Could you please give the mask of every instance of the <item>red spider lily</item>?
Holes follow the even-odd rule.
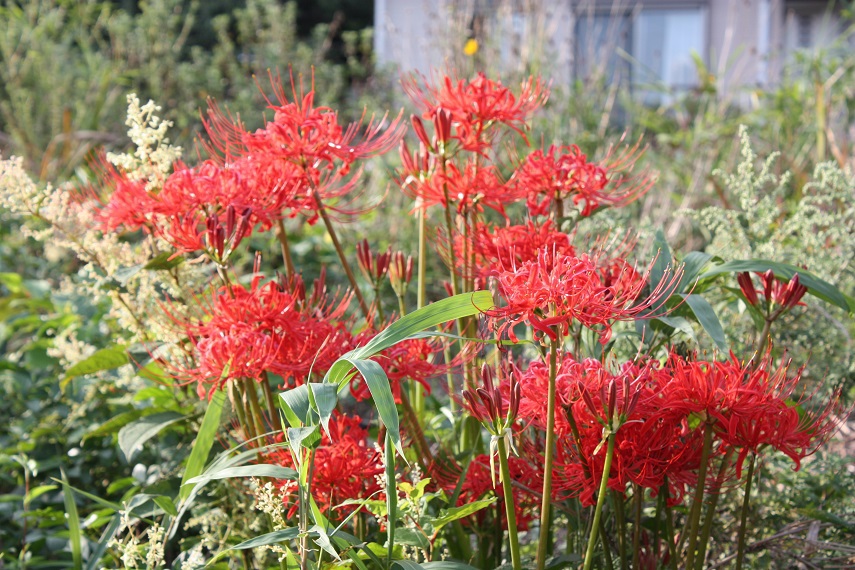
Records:
[[[274,281],[261,285],[261,276],[255,276],[248,290],[239,284],[221,288],[211,301],[202,304],[203,318],[195,322],[174,318],[193,345],[194,365],[176,369],[178,379],[196,384],[199,396],[209,398],[230,379],[249,378],[260,381],[266,371],[290,379],[291,385],[304,383],[311,372],[323,374],[340,355],[351,348],[351,339],[343,318],[350,299],[349,294],[340,300],[328,300],[322,284],[317,285],[312,299],[306,300],[299,287],[283,288]]]
[[[412,279],[413,267],[413,260],[412,256],[405,256],[401,251],[397,251],[392,254],[388,275],[390,283],[397,296],[403,297]]]
[[[156,196],[147,189],[145,180],[131,180],[126,173],[102,159],[96,163],[96,171],[101,189],[88,192],[96,196],[101,196],[107,193],[106,202],[100,210],[97,217],[103,231],[111,232],[121,227],[131,230],[144,229],[151,231],[153,224],[153,218],[158,209],[159,204]]]
[[[454,204],[458,213],[482,212],[485,206],[490,208],[504,215],[505,206],[521,198],[517,190],[505,184],[499,179],[496,169],[493,165],[477,165],[474,160],[468,160],[462,169],[449,161],[444,171],[434,171],[431,176],[421,179],[413,179],[403,187],[416,198],[421,200],[421,208],[439,204],[445,207]]]
[[[475,389],[464,390],[462,403],[467,412],[485,426],[491,434],[498,436],[507,428],[513,425],[519,412],[520,398],[520,383],[516,380],[517,372],[513,367],[503,366],[502,374],[507,380],[501,383],[507,393],[503,393],[499,386],[494,383],[494,373],[492,368],[485,364],[481,371],[481,386]]]
[[[335,520],[340,520],[356,509],[357,505],[340,505],[348,499],[364,499],[376,494],[379,489],[378,478],[384,470],[381,454],[368,444],[368,432],[361,424],[361,418],[344,415],[336,411],[329,421],[329,433],[323,431],[320,446],[315,450],[311,484],[311,493],[322,513]],[[277,449],[264,455],[266,463],[295,468],[291,453],[286,449]],[[276,485],[288,493],[285,502],[289,506],[288,518],[294,518],[299,506],[291,501],[297,492],[297,481],[279,480]]]
[[[762,287],[761,291],[765,299],[767,318],[773,320],[782,313],[791,309],[797,305],[804,305],[801,300],[808,290],[800,281],[797,272],[788,283],[777,279],[771,269],[764,273],[758,273]],[[758,292],[755,288],[748,271],[737,274],[737,280],[743,294],[750,305],[759,306]],[[773,305],[778,309],[772,310]]]
[[[515,95],[509,88],[496,81],[490,80],[481,71],[470,81],[444,76],[434,86],[425,77],[420,81],[414,76],[403,84],[411,99],[424,110],[423,119],[432,120],[444,113],[450,115],[450,123],[454,130],[453,138],[458,140],[462,148],[468,151],[483,153],[492,143],[488,129],[495,124],[504,124],[522,135],[528,116],[543,105],[548,97],[548,88],[538,79],[530,78],[521,84],[519,95]],[[440,136],[446,130],[438,127],[437,131]]]
[[[817,412],[800,414],[799,407],[803,404],[790,400],[800,379],[801,370],[789,376],[787,363],[775,367],[768,352],[758,363],[740,364],[734,355],[726,362],[693,361],[672,355],[667,366],[657,372],[657,381],[665,384],[667,413],[686,417],[691,413],[708,423],[722,443],[740,449],[736,464],[737,478],[741,475],[742,464],[749,453],[758,453],[765,445],[786,453],[799,467],[801,459],[811,454],[830,437],[836,427],[834,416],[838,400],[837,396],[831,398],[827,405]]]
[[[537,150],[529,155],[514,175],[511,182],[527,194],[527,203],[531,216],[548,216],[554,203],[572,200],[575,205],[583,203],[581,215],[588,216],[601,205],[621,206],[630,203],[646,192],[652,185],[653,180],[645,175],[632,179],[623,173],[630,170],[640,154],[637,146],[618,157],[607,156],[601,165],[589,162],[586,156],[575,145],[557,147],[553,145],[545,151]]]
[[[389,379],[396,404],[401,402],[401,391],[403,382],[408,380],[419,383],[427,394],[431,393],[430,379],[444,373],[448,369],[447,365],[437,361],[437,357],[442,351],[441,343],[434,339],[424,338],[418,338],[401,341],[390,347],[374,357],[383,369]],[[370,391],[359,375],[351,380],[350,388],[353,395],[358,401],[364,400],[370,397]],[[379,332],[369,328],[355,338],[354,345],[360,345],[366,343]]]
[[[378,287],[389,271],[389,267],[391,256],[391,248],[388,248],[386,252],[380,253],[375,256],[371,250],[367,238],[356,244],[358,266],[367,280]]]
[[[662,281],[647,297],[640,297],[647,283],[646,275],[640,276],[629,265],[619,264],[622,275],[615,276],[612,270],[602,271],[615,265],[613,261],[604,257],[576,256],[541,249],[536,260],[525,262],[516,267],[499,272],[495,275],[499,291],[506,301],[505,306],[492,310],[490,316],[499,323],[499,333],[507,332],[510,339],[516,342],[513,326],[526,322],[534,328],[536,336],[553,338],[557,335],[550,327],[557,327],[566,335],[570,322],[576,320],[588,328],[598,327],[601,343],[609,341],[612,321],[632,318],[641,313],[659,308],[666,298],[673,280],[679,279],[679,272]]]
[[[570,236],[554,229],[552,222],[548,220],[542,224],[528,223],[524,225],[508,225],[496,227],[489,224],[478,222],[475,227],[472,247],[476,256],[475,265],[483,279],[519,266],[525,262],[537,260],[540,250],[552,251],[566,255],[575,255],[575,248],[570,244]],[[462,242],[455,245],[458,249],[458,260],[462,255]]]

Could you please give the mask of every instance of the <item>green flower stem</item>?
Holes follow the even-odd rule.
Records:
[[[262,412],[255,382],[251,379],[244,379],[245,396],[248,403],[248,407],[247,411],[248,419],[254,422],[255,426],[256,435],[260,436],[268,431],[265,424]],[[262,442],[258,442],[258,445],[262,445]]]
[[[604,465],[596,504],[594,514],[594,519],[585,554],[583,570],[590,570],[593,562],[595,547],[597,543],[599,527],[604,503],[606,498],[608,483],[615,445],[616,437],[616,433],[611,433],[608,437],[608,443]]]
[[[285,270],[285,276],[289,281],[296,273],[295,266],[294,266],[286,231],[285,229],[283,220],[280,217],[277,221],[276,232],[276,236],[280,244]]]
[[[622,570],[628,570],[628,560],[626,548],[626,521],[624,504],[624,500],[617,491],[613,490],[611,494],[614,505],[615,516],[617,525],[617,538],[620,561]]]
[[[750,459],[749,468],[748,470],[743,502],[741,510],[740,525],[738,537],[738,546],[735,570],[741,570],[744,561],[748,512],[753,478],[756,461],[756,455],[752,453]]]
[[[640,542],[642,515],[643,491],[639,485],[633,483],[633,488],[634,494],[633,498],[634,510],[633,535],[633,568],[636,569],[640,568]]]
[[[667,479],[664,482],[660,492],[664,498],[663,503],[665,507],[666,517],[666,536],[669,552],[669,561],[671,570],[678,570],[677,559],[677,550],[675,542],[675,537],[673,517],[673,508],[667,504],[668,496],[668,484]]]
[[[279,409],[276,403],[276,399],[273,394],[268,376],[265,370],[262,375],[262,381],[261,383],[265,400],[272,425],[275,430],[281,431],[282,427]]]
[[[249,441],[254,438],[253,430],[251,430],[251,426],[247,422],[246,416],[243,405],[243,401],[240,389],[237,380],[229,380],[227,383],[227,388],[229,392],[229,396],[232,401],[234,411],[237,416],[239,425],[243,428],[246,437]]]
[[[685,568],[689,569],[693,568],[695,557],[695,552],[698,545],[698,536],[700,524],[700,518],[703,501],[704,490],[708,465],[712,447],[713,435],[712,423],[704,422],[704,438],[698,473],[697,485],[691,508],[688,524],[689,541]]]
[[[702,570],[711,533],[716,514],[717,504],[721,493],[721,489],[725,474],[730,465],[733,453],[732,447],[722,459],[713,489],[709,500],[706,517],[701,532],[700,542],[698,548],[699,556],[695,566],[696,570]]]
[[[551,341],[550,345],[549,362],[549,380],[547,410],[547,417],[544,470],[544,478],[540,518],[540,533],[537,554],[537,570],[544,570],[548,549],[550,529],[550,514],[552,487],[552,470],[554,459],[555,435],[555,411],[556,389],[557,359],[557,341]]]
[[[395,450],[391,435],[387,431],[385,446],[385,464],[387,507],[387,568],[391,569],[393,560],[393,556],[395,537],[395,527],[397,516],[397,490],[395,472]]]
[[[505,507],[508,524],[509,545],[513,570],[521,570],[521,563],[518,533],[515,512],[511,478],[509,468],[507,447],[503,438],[498,438],[498,451],[502,480]]]
[[[607,535],[604,521],[601,519],[599,522],[599,532],[603,548],[603,552],[605,560],[607,570],[614,570],[614,563],[612,557],[611,550],[608,543],[607,539]]]
[[[417,291],[417,309],[424,307],[426,303],[426,252],[427,248],[426,241],[426,222],[427,214],[426,209],[417,202],[418,230],[418,257],[417,278],[418,282]]]
[[[369,308],[356,281],[356,279],[351,269],[344,252],[328,214],[322,202],[317,189],[313,187],[312,192],[318,207],[318,212],[322,219],[336,251],[343,268],[363,314],[367,319],[370,314]]]

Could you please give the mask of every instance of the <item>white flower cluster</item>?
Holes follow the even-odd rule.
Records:
[[[126,124],[129,128],[128,135],[136,149],[132,154],[120,153],[107,153],[107,160],[127,173],[134,180],[147,180],[147,188],[150,190],[161,187],[163,182],[171,171],[173,163],[181,158],[182,148],[169,145],[168,129],[172,127],[171,121],[161,119],[157,114],[162,108],[150,100],[143,106],[135,92],[127,95],[128,109]]]
[[[786,199],[785,190],[790,182],[789,172],[779,176],[773,173],[778,156],[774,154],[765,160],[758,171],[755,166],[757,158],[751,147],[747,129],[742,127],[739,133],[741,144],[741,161],[735,174],[716,173],[738,201],[738,210],[712,207],[687,212],[714,234],[708,251],[728,259],[769,259],[806,267],[811,272],[836,284],[852,266],[855,247],[855,178],[834,163],[817,164],[812,180],[799,189],[798,199]]]

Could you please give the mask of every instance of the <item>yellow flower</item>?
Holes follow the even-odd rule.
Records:
[[[464,53],[468,56],[472,56],[478,51],[479,45],[477,40],[473,38],[469,38],[465,44],[463,49]]]

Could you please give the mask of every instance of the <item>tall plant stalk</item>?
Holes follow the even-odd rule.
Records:
[[[739,532],[738,537],[738,546],[735,570],[741,570],[744,560],[747,524],[747,520],[753,479],[756,461],[756,455],[752,453],[750,459],[741,511]]]
[[[519,541],[515,512],[513,492],[508,460],[508,450],[504,440],[501,436],[498,440],[498,451],[502,480],[505,507],[508,524],[509,546],[513,570],[521,570],[521,563]]]
[[[693,568],[695,553],[698,543],[698,537],[700,522],[700,518],[703,501],[704,489],[706,481],[706,474],[712,447],[713,435],[712,425],[708,421],[704,423],[704,438],[698,473],[697,485],[691,508],[688,524],[688,535],[689,539],[686,563],[686,568],[690,569]]]
[[[540,519],[540,534],[537,555],[537,570],[544,570],[548,549],[550,529],[550,519],[552,484],[552,471],[554,459],[555,433],[555,408],[558,340],[551,340],[549,351],[549,380],[547,410],[547,418],[544,467],[544,481],[543,486]]]
[[[609,476],[614,452],[616,437],[616,432],[609,433],[606,455],[595,508],[592,527],[587,546],[584,559],[583,570],[590,570],[594,559],[594,552],[597,541],[602,512],[606,497]]]

